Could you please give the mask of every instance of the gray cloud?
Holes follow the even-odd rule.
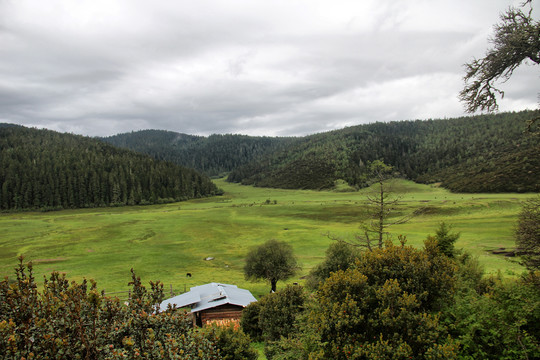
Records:
[[[54,1],[44,2],[0,0],[0,121],[89,135],[106,135],[145,128],[164,129],[194,134],[239,133],[258,135],[303,135],[368,122],[431,118],[463,115],[463,107],[456,98],[462,86],[463,63],[484,54],[493,24],[511,2],[503,0],[461,1],[333,1],[283,0],[272,2],[246,0],[231,2],[212,0],[170,2],[134,0]],[[525,66],[504,86],[507,91],[500,110],[517,110],[536,107],[537,101],[538,68]]]

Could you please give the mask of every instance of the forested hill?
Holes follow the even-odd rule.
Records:
[[[373,160],[381,160],[393,166],[400,175],[412,180],[429,183],[437,182],[454,191],[467,192],[523,192],[540,190],[540,156],[539,137],[524,133],[526,120],[533,117],[532,110],[516,113],[506,113],[440,120],[408,121],[362,125],[300,138],[285,149],[268,155],[261,160],[236,168],[228,177],[229,181],[265,187],[317,189],[332,187],[336,179],[342,179],[353,185],[365,186],[366,165]]]
[[[0,124],[0,209],[48,209],[145,204],[183,200],[196,197],[211,196],[219,191],[209,178],[192,170],[168,162],[158,161],[149,156],[135,153],[131,151],[117,148],[96,139],[46,130],[40,130],[4,124]]]
[[[101,139],[111,144],[149,155],[157,159],[170,161],[180,165],[193,168],[210,176],[219,176],[259,158],[263,155],[285,149],[289,145],[294,142],[296,138],[274,137],[255,137],[243,135],[212,135],[208,137],[196,136],[161,130],[145,130],[121,134]]]

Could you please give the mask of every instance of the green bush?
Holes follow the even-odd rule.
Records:
[[[329,277],[331,273],[340,270],[345,270],[352,266],[358,258],[360,254],[357,248],[343,241],[338,241],[331,243],[326,251],[326,255],[324,261],[316,266],[309,274],[306,281],[306,285],[308,288],[315,289]]]
[[[244,333],[250,336],[254,341],[258,341],[262,340],[262,330],[259,323],[259,319],[261,308],[261,302],[253,302],[246,306],[242,312],[242,315],[240,323],[242,329]]]
[[[477,257],[473,257],[469,252],[465,251],[459,254],[455,259],[458,266],[456,288],[456,295],[467,293],[473,291],[480,295],[488,293],[493,290],[493,288],[497,280],[494,276],[485,277],[484,270]]]
[[[314,328],[317,333],[319,345],[316,349],[323,353],[316,358],[327,359],[406,359],[412,358],[451,359],[456,357],[457,349],[455,342],[448,338],[445,329],[440,324],[438,315],[432,311],[443,300],[448,300],[453,288],[455,267],[451,260],[437,252],[437,247],[421,250],[406,246],[396,246],[389,244],[385,248],[363,253],[353,268],[334,272],[321,286],[316,294],[317,306],[310,312],[306,327]]]
[[[454,262],[447,257],[442,255],[435,243],[426,241],[424,251],[406,245],[396,246],[388,243],[385,248],[363,253],[355,267],[360,273],[366,276],[369,286],[383,287],[388,280],[396,280],[404,293],[414,294],[421,310],[432,310],[438,308],[451,298],[454,290],[457,268]]]
[[[516,244],[520,253],[522,254],[523,264],[530,270],[540,270],[540,195],[525,202],[519,215],[517,226],[515,231],[516,239]]]
[[[320,348],[320,337],[317,329],[311,326],[307,323],[308,315],[306,310],[304,313],[297,315],[295,327],[295,331],[291,333],[286,337],[281,337],[280,341],[273,341],[267,342],[264,348],[264,354],[268,360],[297,360],[308,359],[313,360],[320,359],[324,359],[324,354]],[[309,301],[306,305],[313,311],[316,311],[317,304]]]
[[[460,355],[466,359],[535,359],[540,358],[540,289],[533,274],[525,278],[507,283],[499,282],[495,284],[489,293],[480,295],[475,292],[471,292],[458,296],[455,304],[443,313],[443,319],[452,335],[458,342],[460,346]]]
[[[98,292],[96,282],[84,280],[81,284],[68,281],[65,276],[55,272],[45,282],[41,293],[32,274],[32,264],[24,265],[21,257],[16,273],[17,281],[11,283],[6,279],[0,283],[0,352],[4,359],[148,359],[220,359],[214,344],[192,329],[192,322],[186,313],[178,311],[157,312],[158,305],[163,299],[163,286],[159,282],[151,283],[151,292],[147,291],[132,271],[132,297],[125,306],[116,298],[109,298]]]
[[[354,187],[349,185],[345,180],[341,179],[338,179],[334,181],[334,186],[333,190],[336,192],[355,192],[358,190]]]
[[[241,329],[236,329],[234,324],[227,326],[217,326],[219,325],[207,326],[203,331],[204,337],[211,342],[215,344],[223,360],[256,360],[258,357],[258,352],[251,347],[251,340],[249,336],[244,333]]]
[[[302,286],[294,285],[288,285],[287,287],[275,293],[268,294],[260,300],[260,304],[261,308],[259,316],[259,325],[262,331],[263,338],[267,341],[276,341],[282,337],[287,337],[293,330],[296,317],[304,310],[304,304],[306,297]]]

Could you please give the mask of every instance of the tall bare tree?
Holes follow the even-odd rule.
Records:
[[[408,221],[412,215],[399,218],[391,221],[390,216],[395,211],[401,200],[401,196],[392,189],[388,181],[392,176],[392,167],[379,160],[376,160],[368,165],[369,172],[374,182],[373,191],[367,194],[368,212],[370,219],[362,223],[360,227],[363,233],[356,235],[356,239],[357,245],[364,247],[371,251],[375,247],[382,248],[385,242],[389,237],[388,227]]]

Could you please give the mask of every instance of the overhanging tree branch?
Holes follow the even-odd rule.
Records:
[[[526,61],[530,61],[536,65],[540,64],[540,22],[532,19],[532,0],[524,2],[520,8],[511,8],[501,15],[501,22],[494,26],[495,35],[490,40],[494,47],[488,50],[484,58],[476,59],[464,65],[466,72],[464,77],[465,87],[459,94],[459,98],[464,104],[467,112],[485,111],[492,112],[498,110],[497,97],[504,98],[504,91],[494,86],[498,82],[504,83],[509,80],[516,68]],[[525,7],[529,7],[528,11],[524,13]]]

